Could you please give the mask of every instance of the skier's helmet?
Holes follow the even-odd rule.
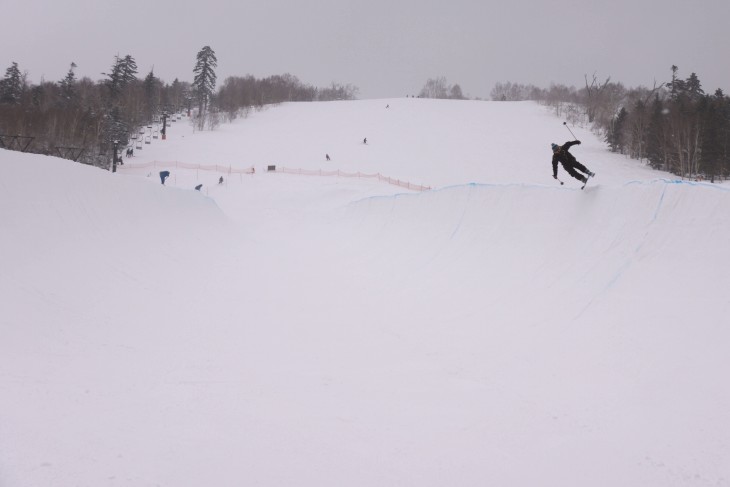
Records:
[[[553,143],[551,145],[553,153],[558,151],[560,147],[557,144]]]

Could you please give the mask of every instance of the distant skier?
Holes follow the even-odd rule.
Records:
[[[164,185],[165,184],[165,180],[169,177],[170,173],[169,171],[162,171],[158,174],[160,175],[161,183],[162,184]]]
[[[327,153],[326,155],[326,161],[330,161],[331,160],[329,155]]]
[[[195,186],[195,190],[200,191],[203,185],[202,184],[198,184],[200,185]]]
[[[219,185],[223,184],[224,180],[224,179],[221,175],[218,182]]]
[[[596,175],[583,165],[577,161],[573,155],[568,151],[571,146],[580,144],[582,143],[578,140],[566,142],[561,147],[554,143],[551,144],[553,152],[552,162],[553,170],[553,178],[557,180],[557,170],[558,162],[560,162],[565,170],[572,176],[585,184],[588,178],[584,175],[576,171],[576,169],[584,173],[590,178]]]
[[[363,144],[367,144],[367,138],[364,138],[363,140]]]

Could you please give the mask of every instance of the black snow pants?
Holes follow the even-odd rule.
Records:
[[[573,164],[560,161],[563,167],[572,177],[574,177],[580,181],[584,180],[585,176],[576,171],[576,169],[586,174],[587,175],[590,171],[584,166],[580,162],[576,161]]]

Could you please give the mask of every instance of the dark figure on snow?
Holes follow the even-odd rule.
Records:
[[[161,183],[162,184],[164,185],[165,184],[165,180],[169,177],[170,173],[169,171],[162,171],[158,174],[160,175]]]
[[[330,161],[331,160],[329,155],[327,153],[326,155],[326,161]]]
[[[219,185],[223,184],[224,180],[225,179],[221,176],[219,179],[218,183]]]
[[[202,184],[198,184],[200,185],[195,186],[195,190],[200,191],[202,187]]]
[[[363,144],[367,144],[367,138],[364,138],[363,143]]]
[[[552,164],[553,168],[553,177],[557,180],[557,170],[558,162],[560,162],[565,170],[573,177],[586,184],[587,179],[586,175],[592,177],[596,174],[589,170],[583,165],[577,161],[573,155],[569,151],[569,147],[582,143],[578,140],[567,142],[561,146],[559,146],[555,143],[551,144],[553,152]],[[578,173],[576,169],[586,174],[585,175]]]

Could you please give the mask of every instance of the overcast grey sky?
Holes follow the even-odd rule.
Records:
[[[506,0],[499,2],[468,0],[198,0],[0,0],[0,67],[3,72],[15,60],[31,81],[63,79],[72,60],[78,64],[77,75],[100,79],[111,65],[115,54],[135,57],[141,78],[154,66],[155,74],[168,83],[177,78],[191,82],[196,53],[207,44],[218,54],[218,84],[229,76],[250,74],[259,77],[289,72],[312,86],[325,86],[334,81],[359,86],[361,98],[392,97],[417,94],[428,78],[445,76],[450,84],[459,83],[466,96],[487,98],[495,83],[509,81],[548,87],[551,82],[581,86],[587,73],[622,82],[627,86],[650,85],[670,79],[670,66],[677,64],[682,79],[696,71],[707,93],[719,87],[730,94],[730,0],[549,0]]]

